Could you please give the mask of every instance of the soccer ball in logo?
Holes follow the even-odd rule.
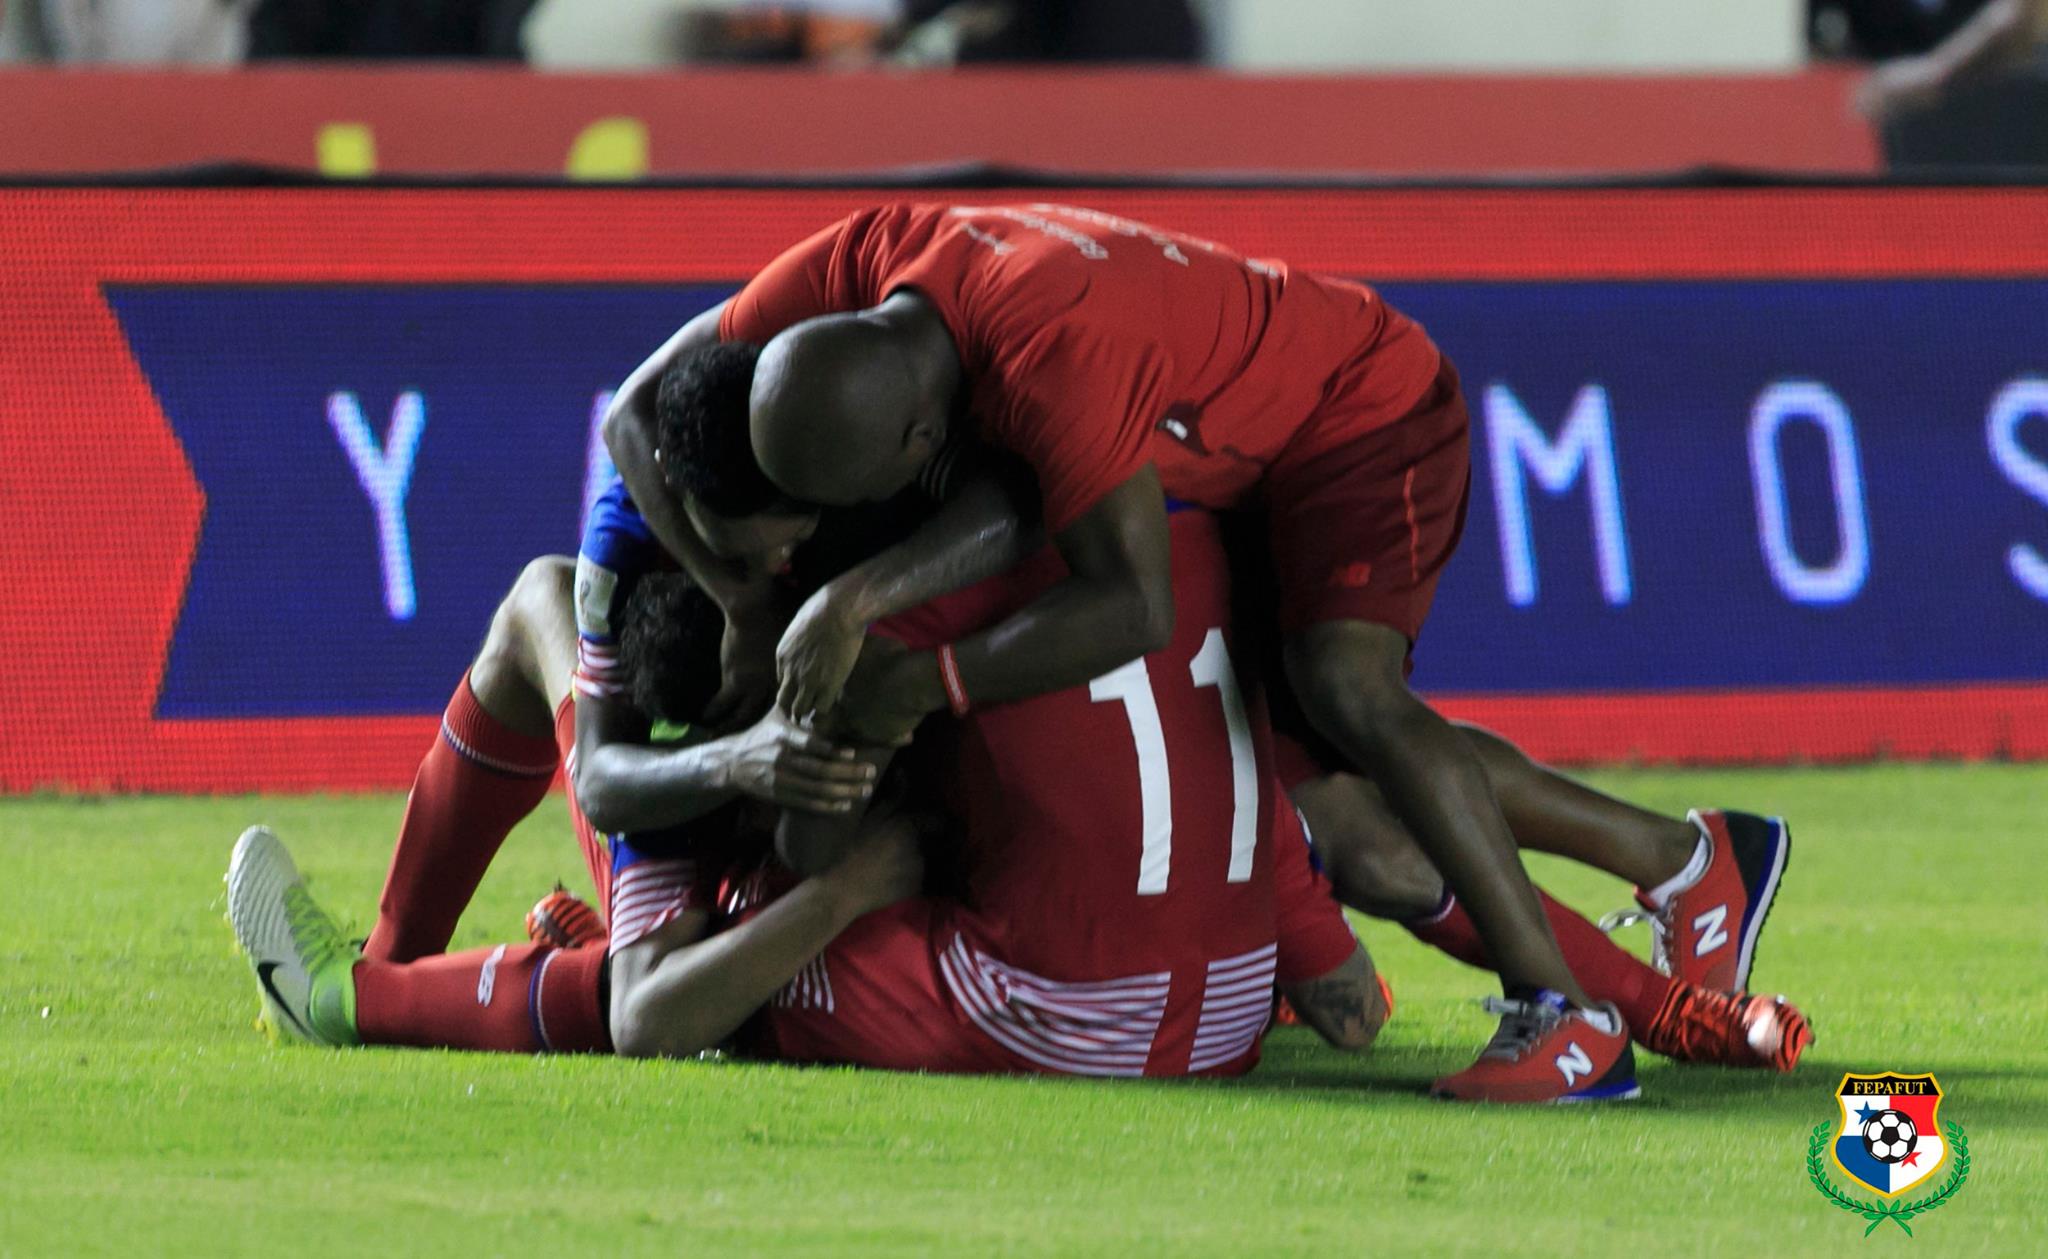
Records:
[[[1897,1164],[1912,1151],[1917,1141],[1917,1132],[1910,1118],[1899,1110],[1886,1110],[1872,1118],[1863,1127],[1862,1140],[1868,1153],[1882,1164]]]

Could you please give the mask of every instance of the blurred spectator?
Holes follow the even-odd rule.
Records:
[[[478,58],[521,59],[520,27],[536,0],[261,0],[249,21],[249,57],[254,58]]]
[[[1882,129],[1888,163],[1894,169],[1945,167],[2048,167],[2048,0],[1979,0],[1954,6],[1965,20],[1932,22],[1916,29],[1908,22],[1867,26],[1859,43],[1880,55],[1896,53],[1872,71],[1858,93],[1858,104]],[[1915,7],[1910,0],[1886,0],[1891,8]]]
[[[1205,58],[1206,42],[1203,26],[1187,0],[908,0],[910,29],[904,40],[905,52],[912,52],[939,30],[952,37],[955,61],[1120,62],[1195,62]]]
[[[718,0],[696,6],[685,27],[685,57],[698,61],[741,62],[819,61],[857,64],[874,60],[891,41],[905,14],[901,0]]]
[[[2048,42],[2048,0],[1982,0],[1970,6],[1969,19],[1942,32],[1940,39],[1915,46],[1905,41],[1878,55],[1894,57],[1876,70],[1865,85],[1859,100],[1865,110],[1880,121],[1909,110],[1934,106],[1952,87],[2009,74],[2024,75],[2040,66],[2042,45]]]
[[[687,61],[945,65],[967,62],[1124,62],[1199,61],[1205,52],[1204,30],[1189,0],[542,0],[526,27],[529,43],[540,65],[655,65],[671,50]]]
[[[47,60],[69,63],[180,64],[226,64],[241,60],[246,42],[246,19],[257,0],[14,0],[0,4],[0,46],[9,60]]]
[[[1927,52],[1963,26],[1992,0],[1808,0],[1808,41],[1816,57],[1878,61]]]

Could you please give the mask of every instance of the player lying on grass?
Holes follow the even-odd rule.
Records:
[[[431,1044],[496,1049],[604,1049],[606,1036],[623,1053],[689,1054],[719,1041],[759,1007],[740,1045],[786,1059],[956,1071],[1055,1071],[1079,1074],[1236,1074],[1255,1063],[1276,976],[1307,1018],[1337,1044],[1363,1048],[1385,1014],[1369,960],[1312,874],[1292,810],[1275,789],[1247,800],[1233,767],[1261,751],[1229,704],[1220,628],[1198,629],[1228,610],[1221,565],[1206,519],[1193,516],[1178,530],[1188,571],[1189,640],[1145,662],[1162,675],[1152,706],[1171,715],[1182,765],[1199,770],[1170,851],[1138,824],[1148,796],[1128,758],[1060,764],[1080,737],[1128,738],[1125,709],[1078,693],[1048,696],[971,722],[959,740],[978,752],[953,778],[980,808],[967,818],[968,900],[918,897],[846,923],[906,889],[905,815],[892,812],[830,872],[795,885],[746,852],[745,832],[767,833],[727,804],[728,828],[702,812],[680,832],[613,838],[603,853],[581,811],[572,809],[612,932],[609,944],[507,946],[403,962],[356,957],[305,891],[283,846],[260,827],[243,836],[230,868],[230,914],[255,966],[271,1021],[281,1032],[327,1043]],[[509,731],[489,710],[557,711],[556,731],[566,735],[571,651],[566,565],[532,566],[503,607],[465,689],[474,707],[428,758],[541,752],[504,746]],[[694,712],[716,686],[717,615],[668,589],[667,630],[627,638],[625,656],[676,662],[663,704]],[[1025,596],[1049,575],[1043,563],[1033,572],[975,588],[954,608],[920,612],[932,626]],[[408,880],[423,867],[402,842],[374,941],[408,935],[388,907],[429,903]],[[1173,893],[1132,892],[1147,862],[1178,859],[1190,873]],[[722,881],[728,929],[711,934],[710,888]],[[740,740],[699,743],[705,760],[742,755]],[[659,578],[646,579],[634,599],[663,597]],[[408,811],[410,851],[430,852]],[[1218,677],[1205,695],[1197,659]],[[710,873],[739,845],[724,880]]]
[[[1504,1031],[1475,1066],[1439,1083],[1457,1097],[1562,1096],[1576,1086],[1550,1066],[1573,1043],[1603,1078],[1629,1047],[1620,1013],[1592,1002],[1565,962],[1472,747],[1406,687],[1408,656],[1463,524],[1470,473],[1466,412],[1455,371],[1420,329],[1363,286],[1242,258],[1206,242],[1074,207],[893,206],[859,212],[789,250],[728,303],[686,325],[618,390],[606,435],[626,481],[643,497],[657,485],[654,391],[669,365],[718,341],[764,346],[751,391],[751,442],[769,478],[793,500],[822,504],[864,503],[895,495],[965,430],[1029,462],[1042,489],[1044,524],[1067,565],[1063,578],[1000,624],[894,661],[879,713],[852,699],[846,730],[886,744],[931,712],[996,704],[1088,683],[1167,643],[1174,631],[1166,497],[1220,509],[1260,499],[1270,511],[1270,559],[1280,577],[1286,668],[1314,723],[1353,771],[1372,779],[1469,908],[1514,1000]],[[828,602],[810,606],[782,642],[783,709],[796,718],[829,716],[852,667],[864,618]],[[704,548],[686,517],[657,510],[650,523],[695,574]]]

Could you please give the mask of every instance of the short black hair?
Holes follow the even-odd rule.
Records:
[[[713,600],[683,573],[657,572],[643,575],[635,584],[623,608],[619,642],[619,663],[633,703],[651,719],[686,724],[697,723],[722,684],[721,649],[726,618]]]
[[[745,517],[790,504],[790,500],[769,480],[756,459],[751,442],[749,397],[760,346],[744,342],[727,342],[686,353],[669,365],[659,380],[656,403],[657,433],[665,481],[672,489],[692,494],[710,510],[727,517]]]

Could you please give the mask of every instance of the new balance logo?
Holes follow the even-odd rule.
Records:
[[[1557,1055],[1554,1060],[1555,1065],[1563,1075],[1566,1087],[1571,1088],[1580,1077],[1590,1073],[1593,1065],[1589,1056],[1577,1042],[1570,1042],[1566,1053]]]
[[[507,946],[501,943],[493,951],[486,960],[479,977],[477,992],[478,1005],[488,1006],[491,1002],[494,990],[496,971],[506,952]]]
[[[1726,944],[1730,938],[1723,927],[1728,914],[1728,906],[1723,903],[1695,917],[1691,924],[1694,930],[1700,933],[1695,943],[1695,956],[1702,956]]]

